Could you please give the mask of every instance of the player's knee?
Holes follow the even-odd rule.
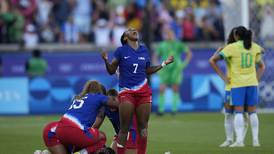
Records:
[[[256,107],[254,106],[248,106],[247,110],[249,114],[255,113],[256,111]]]
[[[235,112],[238,113],[243,113],[244,109],[242,106],[235,106],[234,109]]]
[[[143,137],[147,137],[147,132],[148,134],[147,129],[148,128],[144,128],[140,130],[140,136]]]

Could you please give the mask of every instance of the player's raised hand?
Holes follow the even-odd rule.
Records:
[[[167,65],[173,62],[174,61],[174,57],[173,56],[169,56],[165,61],[166,66]]]
[[[108,60],[108,56],[107,52],[103,51],[101,54],[101,55],[103,59],[103,60],[107,61]]]

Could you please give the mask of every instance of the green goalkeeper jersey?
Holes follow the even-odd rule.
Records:
[[[163,69],[159,71],[160,78],[162,83],[171,84],[178,84],[181,82],[182,78],[182,69],[185,67],[186,63],[181,59],[182,55],[182,53],[188,52],[189,50],[187,46],[183,43],[179,41],[175,40],[169,41],[171,40],[167,40],[162,42],[157,46],[156,51],[158,56],[162,58],[161,59],[162,61],[166,59],[170,56],[174,56],[174,62]]]

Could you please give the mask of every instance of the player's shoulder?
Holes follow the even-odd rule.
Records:
[[[252,48],[261,52],[262,51],[264,50],[262,46],[261,46],[255,42],[252,42]]]

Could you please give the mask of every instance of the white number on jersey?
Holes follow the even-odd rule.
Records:
[[[84,103],[84,100],[80,99],[74,99],[72,104],[69,109],[69,110],[72,109],[78,109],[82,107]]]
[[[134,63],[136,64],[133,64],[134,69],[133,73],[137,73],[138,64]]]

